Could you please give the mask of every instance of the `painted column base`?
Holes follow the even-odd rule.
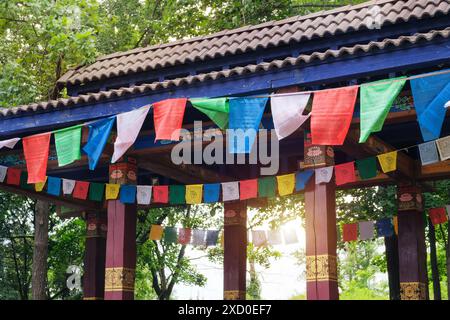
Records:
[[[427,284],[419,282],[401,282],[400,285],[401,300],[427,300]]]

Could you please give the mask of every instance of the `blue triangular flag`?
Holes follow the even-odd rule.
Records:
[[[89,165],[89,170],[94,170],[97,164],[105,146],[110,134],[113,125],[116,117],[111,117],[106,119],[105,119],[92,123],[88,125],[89,129],[88,140],[86,144],[83,148],[83,151],[88,155]]]
[[[381,219],[376,221],[376,228],[378,237],[389,237],[393,235],[393,230],[392,223],[390,218],[384,218],[386,219]]]
[[[125,204],[130,204],[135,203],[136,195],[136,190],[137,190],[135,185],[121,185],[120,188],[120,201]]]
[[[220,191],[220,183],[216,183],[218,184],[204,184],[203,188],[204,198],[204,202],[207,203],[214,203],[219,201]]]
[[[231,98],[229,101],[229,129],[227,132],[229,139],[228,143],[229,153],[250,153],[252,147],[255,140],[268,98]]]
[[[54,177],[50,177],[50,175],[47,180],[47,193],[51,195],[58,196],[60,195],[61,191],[61,178]]]
[[[312,176],[314,172],[314,170],[304,170],[306,171],[296,173],[296,191],[300,191],[305,189],[307,183]]]
[[[434,140],[439,138],[446,112],[445,103],[450,100],[450,73],[424,77],[410,80],[414,103],[421,131],[424,141]],[[450,69],[445,71],[450,71]]]

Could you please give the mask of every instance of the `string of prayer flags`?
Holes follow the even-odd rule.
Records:
[[[266,198],[275,197],[276,195],[276,178],[271,176],[268,177],[258,178],[258,196],[261,197],[268,197]]]
[[[13,149],[14,147],[20,139],[21,138],[13,138],[11,139],[0,141],[0,149],[3,149],[1,148],[6,147],[10,149]]]
[[[28,183],[30,184],[44,181],[46,177],[46,173],[47,167],[49,150],[51,133],[44,133],[23,138],[22,142],[23,144],[23,150],[27,168],[28,176]]]
[[[68,195],[72,194],[73,190],[75,186],[76,181],[75,180],[67,179],[62,179],[63,189],[63,193],[64,195]]]
[[[352,223],[348,224],[344,224],[343,227],[343,241],[345,242],[356,241],[358,238],[358,223]]]
[[[48,177],[46,177],[44,181],[35,183],[35,191],[38,192],[42,192],[47,181]]]
[[[229,112],[229,105],[228,98],[216,98],[212,99],[204,98],[198,98],[196,99],[190,99],[191,104],[197,109],[207,115],[219,128],[223,130],[227,128],[228,124]]]
[[[233,154],[236,153],[250,153],[255,140],[268,98],[231,98],[229,108],[229,129],[235,130],[228,147],[229,152]]]
[[[2,182],[3,183],[6,177],[7,172],[8,168],[9,167],[3,166],[0,165],[0,182]]]
[[[185,186],[183,185],[170,185],[169,188],[169,203],[172,204],[184,204],[185,202]]]
[[[297,172],[296,175],[296,181],[295,190],[298,191],[304,190],[306,187],[306,185],[314,173],[314,170],[309,169],[301,172]]]
[[[105,193],[105,184],[103,183],[99,183],[91,182],[89,188],[89,194],[88,196],[89,200],[101,202],[103,200],[103,196]]]
[[[255,247],[260,247],[265,246],[267,245],[267,241],[266,232],[263,230],[252,230],[252,242]]]
[[[207,203],[214,203],[219,201],[220,193],[220,183],[215,183],[217,184],[204,184],[203,190],[204,194],[204,202]]]
[[[178,239],[177,233],[177,229],[173,227],[166,227],[164,230],[164,241],[167,243],[177,243],[177,237]]]
[[[152,193],[152,186],[139,185],[138,184],[136,193],[137,203],[141,205],[148,205],[151,203]]]
[[[315,183],[318,184],[325,183],[329,183],[331,180],[333,175],[333,171],[334,167],[332,166],[327,166],[329,167],[324,167],[315,169]]]
[[[439,162],[439,158],[435,140],[430,142],[426,142],[418,145],[421,160],[422,166]]]
[[[397,166],[397,151],[394,151],[386,153],[378,155],[377,156],[377,157],[379,161],[383,172],[386,173],[391,172],[396,170]]]
[[[153,108],[154,124],[156,136],[155,137],[155,141],[160,140],[164,140],[179,141],[180,135],[180,129],[181,129],[186,106],[187,100],[186,98],[178,98],[174,99],[168,99],[154,103],[152,104]]]
[[[387,218],[383,219],[381,219],[376,221],[376,228],[378,237],[389,237],[393,235],[392,224],[391,219]]]
[[[365,142],[371,133],[381,131],[385,120],[393,103],[404,86],[406,82],[406,77],[400,77],[398,78],[386,79],[364,84],[361,85],[360,98],[360,129],[361,133],[359,141],[361,143]]]
[[[206,246],[215,246],[217,243],[219,234],[219,230],[208,230],[206,236]]]
[[[358,91],[358,86],[350,86],[342,88],[323,90],[314,93],[311,117],[311,133],[313,145],[342,145],[349,129],[353,114]]]
[[[74,189],[72,194],[73,198],[84,200],[86,200],[87,199],[89,186],[89,182],[85,181],[76,181]]]
[[[450,159],[450,135],[443,138],[436,140],[436,142],[439,152],[441,160],[442,161],[444,161]]]
[[[187,204],[198,204],[202,203],[203,184],[197,184],[195,185],[187,185],[186,188],[186,197],[185,199]]]
[[[118,198],[120,190],[120,185],[118,184],[113,184],[107,183],[105,186],[105,200],[115,200]]]
[[[356,177],[355,173],[354,162],[347,162],[349,163],[338,164],[340,165],[335,165],[335,175],[336,185],[341,185],[349,183],[356,181]]]
[[[298,243],[298,240],[296,231],[292,228],[284,228],[283,230],[283,234],[285,242],[285,244],[291,244]]]
[[[443,70],[444,73],[438,75],[422,77],[410,80],[411,89],[414,101],[414,106],[416,111],[419,124],[424,141],[439,139],[446,112],[445,104],[450,100],[450,73],[445,73],[445,72],[450,70]]]
[[[202,246],[206,245],[206,238],[205,240],[206,235],[206,231],[204,230],[193,230],[192,240],[192,244],[195,246]]]
[[[149,105],[141,108],[128,112],[117,115],[117,137],[114,144],[114,152],[110,163],[114,163],[122,157],[125,153],[133,144],[138,136],[149,110]]]
[[[168,203],[169,201],[169,187],[166,185],[162,185],[160,186],[153,186],[153,191],[152,189],[153,197],[153,202],[156,203]]]
[[[227,201],[238,200],[239,198],[239,182],[235,181],[233,182],[228,182],[222,183],[222,199],[224,202]]]
[[[164,230],[162,226],[160,225],[152,225],[150,231],[149,236],[149,240],[151,240],[156,241],[161,240],[163,233]]]
[[[61,181],[62,179],[57,177],[53,177],[49,176],[47,180],[47,193],[54,196],[59,196],[61,192]]]
[[[395,234],[398,235],[398,216],[394,216],[393,219],[393,225]]]
[[[271,245],[278,245],[282,244],[282,236],[281,231],[277,229],[278,230],[268,230],[268,236],[267,234],[268,239],[268,243]]]
[[[135,203],[136,195],[136,190],[137,190],[135,185],[121,185],[120,190],[120,199],[121,203],[126,204],[131,204]]]
[[[258,180],[256,179],[250,179],[248,180],[243,180],[239,181],[240,189],[240,200],[246,200],[254,198],[256,198],[258,194]]]
[[[360,223],[359,221],[359,226],[360,240],[368,240],[373,239],[374,235],[374,222],[372,221],[361,221]]]
[[[190,244],[192,231],[190,228],[181,228],[179,229],[178,230],[178,243],[184,245]]]
[[[308,119],[310,115],[302,115],[308,103],[311,94],[302,94],[300,95],[272,96],[271,99],[271,110],[275,131],[279,141],[280,140],[288,136],[294,132]]]
[[[429,209],[429,216],[431,221],[433,225],[441,224],[447,222],[448,220],[448,218],[446,212],[446,208],[444,207],[440,207],[438,208],[433,208]]]
[[[89,132],[87,142],[84,146],[83,151],[88,155],[89,169],[91,170],[95,170],[102,153],[110,135],[113,125],[115,121],[115,117],[110,117],[112,118],[108,118],[88,124]]]
[[[55,145],[58,161],[58,166],[64,166],[72,163],[77,160],[81,159],[81,153],[80,149],[82,130],[82,125],[77,125],[71,127],[58,130],[54,132],[55,141]]]
[[[371,158],[359,159],[361,160],[356,160],[356,165],[359,175],[362,180],[365,180],[370,179],[376,177],[377,173],[377,167],[376,158],[374,157],[369,157]]]
[[[291,194],[294,192],[295,184],[295,174],[293,173],[291,174],[276,176],[277,181],[278,185],[278,191],[280,196],[283,196]]]

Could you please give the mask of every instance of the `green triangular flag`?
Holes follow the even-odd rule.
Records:
[[[33,190],[34,190],[34,188],[33,184],[29,184],[27,183],[28,179],[28,173],[25,171],[21,171],[20,182],[20,186],[22,189]]]
[[[164,230],[164,241],[167,243],[176,243],[177,241],[177,229],[173,227],[166,227]]]
[[[401,77],[397,78],[387,79],[361,85],[360,100],[360,127],[361,133],[359,142],[361,143],[365,142],[371,133],[381,131],[385,120],[394,101],[402,89],[406,81],[406,77]]]
[[[54,131],[55,137],[55,144],[58,160],[58,166],[64,166],[70,164],[76,160],[80,160],[81,156],[80,148],[82,128],[81,124],[73,127],[65,128],[60,130]]]
[[[169,203],[172,204],[184,204],[185,202],[185,186],[183,185],[170,185],[169,188]]]
[[[356,160],[356,164],[359,175],[363,180],[368,179],[374,178],[377,174],[377,161],[375,157],[372,157],[364,159]]]
[[[229,112],[229,103],[227,98],[216,98],[212,99],[204,98],[198,98],[196,99],[190,99],[191,104],[197,109],[207,115],[219,128],[223,130],[227,128],[228,124]]]
[[[263,178],[259,178],[258,181],[258,196],[261,197],[275,197],[276,195],[276,178],[274,177],[265,177]]]
[[[91,182],[89,186],[89,200],[96,201],[102,201],[104,193],[105,185],[104,183],[95,183]]]

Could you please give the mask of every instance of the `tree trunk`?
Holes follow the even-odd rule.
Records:
[[[397,235],[394,234],[390,237],[385,237],[385,248],[387,265],[389,288],[389,292],[390,300],[400,300],[400,290],[399,267],[399,263],[398,240]]]
[[[49,203],[40,200],[37,200],[35,208],[35,228],[34,245],[32,271],[32,300],[46,300],[47,298],[46,292],[47,280],[47,268],[48,246],[48,239]]]
[[[432,273],[434,300],[441,300],[441,292],[439,274],[437,258],[436,243],[435,229],[430,219],[428,219],[428,235],[430,246],[430,260]]]

